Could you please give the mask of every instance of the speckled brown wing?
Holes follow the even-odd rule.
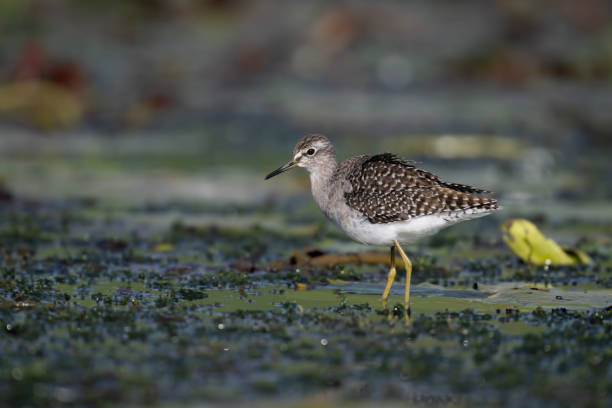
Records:
[[[372,223],[385,223],[404,220],[426,215],[440,213],[455,213],[464,212],[471,209],[493,210],[498,208],[495,199],[473,195],[480,193],[488,193],[488,191],[461,184],[443,182],[437,175],[415,167],[412,163],[389,153],[366,157],[361,164],[354,167],[347,175],[347,180],[353,188],[350,192],[345,193],[345,199],[348,206],[360,212]]]

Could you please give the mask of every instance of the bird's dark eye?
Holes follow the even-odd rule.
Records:
[[[315,151],[315,149],[311,148],[307,150],[307,154],[311,156],[314,155]]]

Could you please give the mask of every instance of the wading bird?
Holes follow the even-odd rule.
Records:
[[[295,167],[303,167],[309,172],[312,192],[315,201],[325,215],[353,240],[366,244],[390,247],[390,267],[385,288],[382,295],[382,302],[384,309],[396,273],[395,248],[400,253],[406,270],[404,305],[408,316],[412,264],[400,245],[414,242],[459,222],[484,216],[500,208],[496,199],[478,195],[488,191],[466,185],[442,181],[437,175],[415,167],[413,163],[390,153],[354,156],[338,164],[333,144],[324,135],[310,134],[302,138],[295,146],[292,158],[288,163],[267,175],[266,180]]]

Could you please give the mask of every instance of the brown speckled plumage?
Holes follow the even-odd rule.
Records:
[[[488,191],[461,184],[443,182],[437,175],[415,167],[412,163],[389,153],[370,156],[359,156],[361,163],[352,163],[352,168],[346,177],[352,188],[350,192],[344,194],[347,205],[363,214],[372,223],[385,223],[406,220],[416,217],[441,213],[460,213],[471,209],[494,210],[498,208],[496,199],[474,195],[488,192]]]

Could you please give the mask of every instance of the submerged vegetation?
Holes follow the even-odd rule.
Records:
[[[536,405],[540,403],[604,406],[611,402],[612,330],[612,259],[594,246],[583,245],[595,260],[595,264],[551,267],[524,265],[504,248],[494,223],[482,223],[481,236],[499,237],[465,246],[452,230],[438,238],[445,244],[416,247],[411,325],[404,324],[400,302],[385,314],[379,303],[386,267],[369,265],[312,266],[295,264],[295,251],[313,243],[312,235],[289,229],[279,233],[262,227],[241,229],[183,222],[158,223],[156,219],[166,213],[158,208],[126,208],[114,217],[94,202],[27,202],[16,199],[1,204],[0,313],[1,326],[0,393],[8,406],[89,405],[144,403],[154,405],[167,403],[265,401],[276,396],[291,401],[330,391],[325,402],[381,399],[464,406],[478,403]],[[192,208],[190,214],[215,212],[222,219],[223,209]],[[326,240],[327,251],[337,252],[342,240]],[[311,255],[324,253],[310,248]]]

